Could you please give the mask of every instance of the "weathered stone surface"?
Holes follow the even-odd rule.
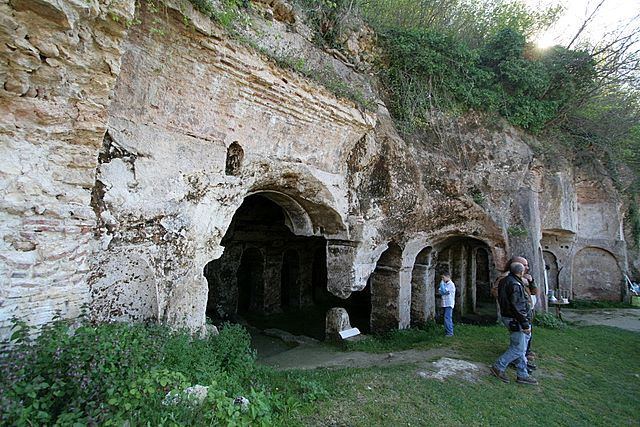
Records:
[[[172,405],[186,405],[195,406],[203,404],[208,395],[209,386],[204,386],[198,384],[188,387],[179,392],[174,391],[168,392],[162,402],[163,405],[171,406]]]
[[[543,224],[541,245],[547,270],[548,289],[565,291],[574,298],[620,300],[626,295],[622,272],[626,270],[627,257],[622,226],[621,202],[609,179],[593,179],[593,171],[577,170],[569,169],[571,176],[565,172],[557,172],[544,178],[543,191],[540,197],[543,216]]]
[[[289,24],[294,24],[296,21],[296,17],[292,7],[287,1],[283,0],[256,0],[255,3],[265,5],[269,8],[273,15],[273,17],[279,21]]]
[[[0,3],[0,147],[0,293],[0,336],[6,336],[12,315],[36,325],[47,323],[57,314],[72,318],[78,316],[83,306],[90,302],[87,283],[90,261],[95,249],[94,231],[96,218],[89,206],[91,188],[95,181],[96,148],[100,146],[106,126],[110,93],[117,77],[105,66],[105,61],[119,63],[122,54],[121,43],[125,36],[125,25],[109,19],[110,12],[130,20],[133,15],[133,2],[117,2],[38,0],[17,0]]]

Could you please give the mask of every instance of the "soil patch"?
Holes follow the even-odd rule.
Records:
[[[417,375],[422,378],[429,379],[435,379],[442,381],[449,377],[458,377],[470,382],[474,382],[478,381],[480,377],[485,376],[488,369],[485,365],[476,364],[464,360],[445,357],[430,363],[424,367],[426,368],[418,371]]]
[[[612,326],[631,331],[640,332],[640,309],[628,308],[630,309],[592,309],[586,310],[562,309],[562,315],[565,320],[581,325],[597,325]]]
[[[364,368],[374,366],[385,366],[401,364],[419,363],[431,361],[444,357],[453,357],[457,355],[450,349],[442,348],[427,350],[409,350],[386,353],[344,352],[332,345],[319,342],[312,342],[302,343],[292,348],[284,344],[281,340],[260,334],[253,337],[253,341],[258,355],[258,362],[273,367],[278,370],[299,369],[303,370],[321,368]]]

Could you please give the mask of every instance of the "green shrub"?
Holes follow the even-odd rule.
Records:
[[[226,28],[231,28],[233,24],[241,15],[240,9],[243,5],[243,0],[220,0],[221,7],[216,7],[211,0],[190,0],[194,7],[202,13],[217,22],[222,26]]]
[[[150,423],[154,425],[165,424],[268,424],[283,399],[276,393],[267,393],[256,379],[255,353],[250,347],[249,334],[239,325],[224,325],[219,335],[203,339],[194,338],[187,333],[156,325],[107,324],[96,326],[85,324],[74,330],[67,322],[57,322],[44,328],[36,338],[30,338],[28,328],[22,323],[15,323],[12,346],[0,356],[0,423],[6,425],[47,424],[99,424],[114,425]],[[209,386],[209,394],[202,406],[168,405],[161,403],[168,392],[179,393],[185,388],[197,384]],[[246,396],[251,403],[246,411],[233,403],[234,396]]]
[[[525,237],[529,234],[528,233],[527,229],[523,226],[519,225],[508,226],[507,231],[508,235],[512,237]]]
[[[542,312],[540,313],[536,313],[535,318],[534,316],[533,324],[540,327],[551,329],[557,329],[562,328],[566,325],[554,315],[548,312]]]
[[[506,28],[487,38],[484,44],[473,50],[453,35],[431,29],[413,28],[409,29],[389,28],[381,30],[380,37],[381,45],[386,55],[383,78],[390,101],[391,113],[402,123],[409,123],[418,128],[427,123],[430,111],[435,108],[453,111],[470,109],[501,114],[513,124],[535,133],[539,132],[579,95],[588,91],[593,80],[593,63],[586,54],[557,47],[544,53],[530,49],[526,44],[524,36],[516,31]]]

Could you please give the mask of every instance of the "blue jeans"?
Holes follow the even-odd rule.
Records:
[[[509,364],[515,361],[516,369],[518,377],[523,378],[529,377],[527,370],[527,360],[525,356],[527,345],[530,339],[530,334],[526,334],[520,331],[516,332],[510,332],[510,344],[508,348],[497,360],[494,365],[499,371],[504,372]],[[503,316],[502,320],[506,327],[508,328],[509,323],[512,319]]]
[[[444,315],[444,321],[445,335],[449,336],[453,336],[454,331],[453,327],[453,323],[452,316],[453,307],[443,307]]]

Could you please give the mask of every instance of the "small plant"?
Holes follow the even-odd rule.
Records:
[[[550,329],[559,329],[565,327],[564,323],[554,315],[548,312],[536,313],[533,321],[534,325]]]
[[[509,236],[516,237],[525,237],[529,234],[528,233],[527,229],[520,225],[513,225],[515,226],[510,226],[507,228],[507,232]]]
[[[486,197],[481,191],[477,189],[473,189],[471,193],[472,198],[475,203],[481,206],[485,206],[486,201]]]
[[[215,6],[211,0],[190,0],[194,7],[202,13],[215,21],[225,28],[230,29],[232,28],[234,23],[243,15],[240,8],[246,6],[248,2],[240,0],[220,0],[221,7]]]

